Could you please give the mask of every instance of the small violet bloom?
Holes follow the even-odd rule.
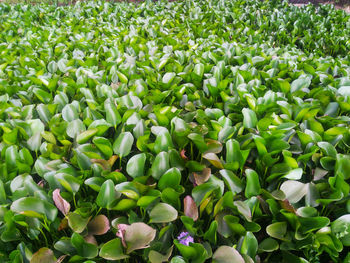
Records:
[[[181,244],[188,246],[190,244],[188,243],[193,243],[194,241],[193,237],[187,232],[181,232],[179,236],[177,238]]]

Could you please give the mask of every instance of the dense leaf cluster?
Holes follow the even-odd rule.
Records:
[[[110,259],[128,262],[284,262],[347,262],[350,258],[350,201],[349,197],[350,163],[350,66],[349,55],[350,16],[329,6],[297,8],[275,1],[190,1],[146,3],[137,5],[125,3],[89,2],[63,7],[0,4],[0,262],[105,262]]]

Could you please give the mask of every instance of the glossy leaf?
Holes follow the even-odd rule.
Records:
[[[129,159],[126,169],[128,174],[132,177],[134,178],[139,177],[144,175],[144,169],[146,160],[146,156],[143,152],[142,154],[135,155]]]
[[[123,247],[120,239],[118,238],[117,238],[109,241],[104,244],[103,245],[99,253],[99,256],[105,259],[110,260],[120,260],[125,259],[129,257],[128,255],[124,254],[123,249]]]
[[[152,223],[165,223],[173,221],[177,218],[178,214],[177,210],[172,207],[171,205],[164,203],[158,203],[150,212],[150,219]]]
[[[243,263],[245,262],[243,258],[238,252],[237,250],[231,247],[227,246],[220,246],[215,252],[213,255],[213,262],[220,263],[225,263],[232,262]]]
[[[17,213],[22,213],[31,212],[31,211],[39,214],[40,215],[46,216],[47,220],[54,221],[56,217],[58,212],[55,206],[48,202],[35,197],[24,197],[19,199],[18,199],[12,203],[11,208],[11,210]]]
[[[120,156],[120,158],[127,156],[130,152],[134,141],[134,139],[131,133],[129,132],[124,132],[120,134],[116,140],[113,145],[113,149],[114,153]]]

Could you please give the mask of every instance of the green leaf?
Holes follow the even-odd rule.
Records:
[[[176,73],[172,72],[168,72],[166,73],[165,73],[162,79],[162,83],[167,85],[171,84],[171,83],[175,77],[176,75]]]
[[[170,168],[169,161],[169,154],[166,152],[159,152],[153,162],[151,169],[153,178],[158,179]]]
[[[217,221],[212,221],[209,228],[208,229],[204,234],[203,238],[206,240],[209,240],[211,244],[216,244],[217,240],[217,236],[216,234],[218,226],[218,225]]]
[[[120,156],[120,158],[122,158],[126,156],[130,153],[134,140],[134,139],[131,133],[129,132],[124,132],[120,134],[116,140],[113,145],[113,149],[114,153]]]
[[[220,173],[229,189],[231,191],[234,193],[240,193],[244,188],[244,186],[240,179],[232,172],[224,169],[225,170],[220,170]]]
[[[300,168],[296,168],[298,169],[294,169],[290,171],[285,175],[283,177],[287,179],[296,180],[297,180],[301,179],[303,172],[304,171]]]
[[[203,136],[199,135],[201,134],[194,133],[192,133],[188,135],[188,138],[193,141],[196,146],[200,151],[202,153],[206,152],[208,149],[208,147],[205,141],[204,140]]]
[[[236,140],[232,139],[231,139],[226,142],[226,163],[238,163],[240,168],[242,169],[243,161],[243,156],[242,156],[239,143]]]
[[[174,240],[174,243],[176,247],[184,258],[189,260],[190,259],[194,259],[198,257],[198,254],[196,250],[193,246],[189,245],[189,246],[184,245],[178,242],[178,240]]]
[[[73,233],[71,240],[72,245],[74,246],[77,251],[78,255],[82,256],[82,257],[90,259],[95,258],[98,254],[98,249],[96,245],[89,243],[87,243],[81,235],[77,233]]]
[[[182,258],[179,256],[175,256],[177,257],[173,257],[170,262],[171,263],[186,263],[186,261]]]
[[[349,235],[350,231],[350,214],[346,214],[346,215],[341,216],[331,223],[331,229],[333,234],[342,242],[344,246],[350,246],[350,239]]]
[[[161,190],[163,190],[168,187],[176,189],[179,185],[181,181],[181,173],[178,168],[171,168],[164,173],[159,180],[158,184],[158,188]]]
[[[116,106],[112,100],[111,99],[107,99],[104,103],[104,108],[106,112],[106,121],[115,127],[120,123],[122,119],[118,111]]]
[[[47,68],[50,73],[54,74],[57,70],[58,66],[57,68],[57,63],[54,61],[52,61],[48,63]]]
[[[250,207],[244,202],[242,201],[234,201],[234,205],[236,206],[239,213],[244,216],[247,221],[250,222],[252,221],[252,215]]]
[[[62,117],[66,122],[70,122],[75,120],[78,119],[78,112],[76,108],[76,107],[71,104],[67,104],[62,110]]]
[[[42,89],[36,88],[35,89],[34,87],[33,92],[38,99],[43,103],[47,104],[48,103],[52,100],[52,96],[51,94],[47,92]],[[41,79],[47,84],[49,84],[45,81],[47,80]]]
[[[307,185],[301,182],[288,180],[288,181],[283,182],[280,188],[281,192],[282,190],[286,196],[286,198],[289,202],[293,203],[297,203],[299,201],[306,195],[307,191]]]
[[[55,206],[48,202],[44,200],[34,197],[24,197],[19,199],[18,199],[11,204],[11,210],[17,213],[32,212],[38,213],[38,214],[46,216],[46,217],[50,222],[54,221],[57,216],[58,211],[57,210]]]
[[[49,263],[55,263],[56,261],[56,259],[52,250],[48,248],[44,247],[45,248],[41,248],[35,253],[34,253],[30,261],[30,263],[44,263],[42,262]]]
[[[199,77],[199,80],[203,80],[202,79],[204,72],[204,65],[201,63],[197,63],[199,64],[196,64],[193,71],[196,75],[197,76]]]
[[[260,243],[259,244],[259,250],[261,250],[265,252],[270,252],[278,250],[279,246],[278,242],[272,238],[266,238]]]
[[[246,108],[244,108],[242,109],[243,117],[243,126],[246,128],[255,128],[258,121],[257,122],[257,117],[255,112],[250,109]]]
[[[128,258],[129,256],[124,254],[123,249],[122,243],[120,239],[118,238],[117,238],[109,241],[102,246],[100,252],[99,251],[99,256],[105,259],[110,260],[120,260]]]
[[[100,191],[102,185],[105,181],[105,179],[100,177],[92,177],[87,179],[86,179],[84,183],[90,187],[94,190],[98,192]]]
[[[299,220],[301,224],[301,226],[300,231],[303,233],[308,233],[322,228],[326,226],[330,223],[330,220],[326,217],[319,217],[315,216],[317,217],[300,217]]]
[[[72,175],[64,173],[59,173],[55,175],[56,180],[68,191],[75,194],[76,193],[79,191],[80,187],[80,183],[78,179]]]
[[[349,155],[339,154],[337,156],[335,168],[335,172],[336,174],[340,174],[345,178],[343,179],[348,180],[350,177],[350,157]]]
[[[266,231],[268,235],[274,238],[285,241],[286,240],[285,236],[287,232],[287,223],[285,222],[275,222],[277,223],[270,224],[270,225],[266,227]]]
[[[293,93],[300,90],[304,90],[308,88],[310,86],[311,82],[312,81],[308,78],[302,75],[302,76],[295,80],[291,83],[291,93]]]
[[[165,203],[159,203],[151,210],[149,215],[150,217],[150,222],[155,223],[165,223],[173,221],[177,219],[178,214],[177,210],[170,205]]]
[[[154,250],[151,250],[148,256],[151,263],[156,263],[169,262],[169,259],[171,255],[173,250],[173,246],[171,246],[166,252],[166,254],[164,255]]]
[[[118,204],[111,209],[121,211],[125,211],[135,208],[137,204],[135,200],[129,199],[122,199],[117,203]]]
[[[0,201],[2,204],[6,203],[6,194],[3,182],[0,178]]]
[[[148,247],[149,245],[154,239],[156,235],[156,230],[149,226],[144,223],[140,222],[141,223],[134,223],[127,227],[124,235],[125,241],[127,245],[127,252],[128,254],[135,250],[142,249]]]
[[[35,134],[29,138],[27,142],[28,146],[31,151],[38,151],[41,145],[41,140],[42,138],[40,133],[37,133]]]
[[[247,232],[243,240],[240,251],[242,254],[246,254],[250,256],[251,258],[255,258],[258,248],[258,242],[253,233],[249,232]]]
[[[172,148],[174,147],[170,134],[168,131],[164,131],[160,133],[157,136],[154,146],[154,151],[157,153],[164,151],[168,151]]]
[[[228,263],[232,262],[239,263],[243,263],[245,262],[242,256],[241,256],[237,250],[232,247],[226,246],[220,246],[215,252],[213,255],[213,263]]]
[[[245,192],[245,196],[248,198],[255,196],[260,194],[260,189],[261,189],[258,175],[255,171],[250,169],[246,169],[245,171],[247,179],[246,187]]]
[[[92,141],[96,146],[103,154],[108,159],[112,157],[113,153],[112,146],[109,140],[103,137],[94,137]]]
[[[96,199],[96,204],[101,207],[104,208],[109,208],[116,199],[116,193],[114,188],[114,184],[112,180],[110,179],[106,181],[102,184],[102,185],[98,195]]]
[[[141,154],[134,155],[134,156],[130,158],[127,164],[126,170],[129,175],[134,178],[142,176],[144,176],[144,171],[146,159],[146,155],[145,153],[141,153]]]
[[[75,232],[78,233],[82,233],[86,227],[90,219],[91,218],[85,218],[78,214],[73,212],[67,214],[68,224],[71,229]]]
[[[100,136],[104,135],[108,130],[111,126],[111,124],[110,124],[103,119],[98,119],[100,120],[96,120],[91,123],[88,128],[90,130],[97,129],[97,135]]]
[[[331,157],[336,158],[337,154],[337,152],[334,146],[331,144],[327,142],[318,142],[317,145],[323,150],[326,155]]]
[[[68,136],[74,139],[77,136],[86,130],[86,129],[83,122],[79,119],[77,119],[70,122],[69,122],[67,127],[66,132]]]
[[[78,135],[76,141],[77,139],[77,143],[81,144],[85,143],[90,140],[93,136],[97,134],[98,130],[97,128],[93,128],[95,129],[90,129],[86,131],[84,131]]]

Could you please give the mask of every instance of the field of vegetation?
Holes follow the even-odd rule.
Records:
[[[296,7],[280,1],[240,0],[184,0],[134,3],[87,2],[58,7],[51,5],[0,5],[0,262],[22,263],[107,262],[118,260],[122,262],[221,263],[283,262],[287,263],[350,262],[350,116],[350,15],[329,5]]]

